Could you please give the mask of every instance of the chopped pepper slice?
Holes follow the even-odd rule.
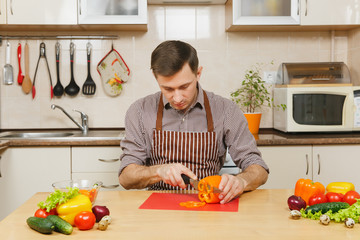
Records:
[[[195,208],[205,206],[206,204],[205,202],[189,201],[185,202],[181,202],[179,205],[184,207],[191,208]]]

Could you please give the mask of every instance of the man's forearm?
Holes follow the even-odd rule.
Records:
[[[237,175],[240,179],[240,180],[244,182],[244,187],[245,185],[244,191],[250,191],[254,190],[265,183],[268,177],[268,173],[267,172],[262,166],[254,164],[245,169],[245,170]]]
[[[135,164],[131,164],[124,168],[119,177],[119,181],[122,186],[126,189],[142,189],[147,187],[161,180],[157,173],[157,167],[159,166],[144,166]]]

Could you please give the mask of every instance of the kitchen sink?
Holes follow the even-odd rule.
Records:
[[[71,132],[5,132],[0,134],[0,139],[11,139],[18,138],[27,139],[32,138],[30,139],[37,138],[56,138],[69,137],[75,134]]]

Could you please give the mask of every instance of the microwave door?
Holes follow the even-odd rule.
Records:
[[[343,95],[330,94],[308,93],[303,94],[293,94],[293,118],[296,123],[303,125],[343,125],[343,115],[345,99],[346,97]]]

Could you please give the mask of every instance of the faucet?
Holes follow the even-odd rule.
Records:
[[[88,132],[89,127],[88,126],[88,115],[78,110],[74,110],[76,109],[72,110],[78,112],[81,114],[82,125],[81,125],[76,121],[61,107],[57,105],[53,104],[52,103],[51,107],[54,111],[57,107],[58,108],[63,111],[63,113],[67,116],[81,129],[83,134],[86,135]]]

